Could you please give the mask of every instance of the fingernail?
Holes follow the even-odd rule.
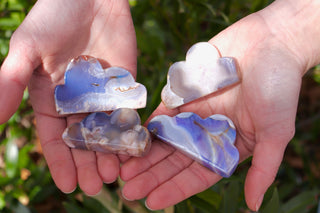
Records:
[[[258,211],[263,201],[264,195],[265,194],[261,195],[257,201],[255,211]]]
[[[133,201],[133,199],[128,199],[124,194],[122,190],[121,193],[121,194],[124,199],[128,201]]]
[[[103,189],[101,188],[99,192],[98,190],[98,192],[94,194],[90,194],[86,193],[85,194],[90,197],[93,197],[101,195]]]
[[[111,181],[103,181],[104,184],[110,184],[115,182],[115,180]]]
[[[70,194],[74,192],[75,191],[77,187],[74,188],[69,191],[61,191],[66,194]]]
[[[153,211],[155,210],[151,208],[150,208],[147,203],[147,201],[145,201],[145,205],[148,210]]]

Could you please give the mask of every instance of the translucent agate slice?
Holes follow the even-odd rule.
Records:
[[[81,149],[109,153],[123,154],[137,157],[142,156],[149,151],[151,144],[150,132],[144,127],[140,125],[140,118],[138,114],[135,110],[126,108],[121,109],[118,109],[109,115],[103,112],[99,112],[93,113],[86,117],[81,122],[72,124],[71,126],[65,129],[62,137],[66,144],[71,148]]]
[[[229,177],[234,171],[239,161],[239,153],[237,149],[234,145],[236,137],[236,132],[234,124],[230,119],[223,115],[216,114],[204,119],[193,113],[188,112],[179,114],[174,117],[170,117],[165,115],[155,116],[150,122],[148,126],[149,131],[155,135],[160,139],[184,153],[188,156],[211,170],[224,177]]]
[[[163,88],[161,96],[163,102],[167,108],[175,108],[182,105],[231,85],[240,81],[238,74],[236,60],[231,57],[221,57],[218,51],[214,46],[207,42],[201,42],[192,46],[188,51],[186,55],[186,61],[177,62],[170,66],[167,77],[167,85]]]
[[[59,114],[68,114],[88,112],[109,111],[119,108],[131,108],[136,109],[145,107],[147,95],[146,89],[142,84],[136,83],[129,71],[119,67],[111,67],[107,69],[103,69],[99,61],[95,58],[87,56],[79,56],[71,61],[68,66],[64,76],[65,84],[56,86],[55,93],[55,97],[56,109]]]

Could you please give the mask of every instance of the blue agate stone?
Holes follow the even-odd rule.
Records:
[[[62,137],[66,144],[71,148],[81,149],[109,153],[123,154],[137,157],[145,155],[149,151],[151,144],[150,132],[144,127],[140,125],[140,118],[138,114],[135,110],[127,108],[122,108],[116,110],[109,115],[103,112],[98,112],[90,114],[79,123],[75,123],[65,129]]]
[[[233,173],[237,166],[239,161],[239,152],[235,146],[236,132],[234,124],[230,119],[223,115],[213,115],[205,119],[203,119],[194,113],[186,112],[178,114],[174,117],[170,117],[165,115],[155,116],[150,122],[148,126],[149,131],[165,142],[166,142],[201,164],[220,175],[224,177],[229,177]]]
[[[68,114],[89,112],[108,111],[114,110],[118,108],[129,108],[136,109],[145,107],[147,95],[146,89],[143,85],[136,82],[130,72],[120,67],[111,67],[107,69],[103,69],[101,65],[97,59],[89,56],[79,56],[71,61],[68,66],[64,76],[65,84],[56,86],[54,97],[55,97],[56,109],[59,114]]]

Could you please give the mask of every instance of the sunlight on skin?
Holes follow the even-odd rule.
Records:
[[[13,35],[11,39],[9,53],[1,68],[0,77],[0,101],[8,104],[0,106],[1,113],[0,118],[1,123],[6,122],[19,106],[24,89],[28,86],[31,102],[34,110],[37,123],[37,130],[46,160],[53,178],[58,188],[67,193],[72,192],[78,184],[83,191],[89,195],[97,194],[101,189],[103,182],[109,183],[115,181],[119,173],[119,160],[116,155],[108,154],[95,154],[94,152],[78,150],[70,150],[61,139],[62,133],[66,126],[81,120],[86,115],[59,116],[55,109],[54,98],[54,89],[57,84],[63,83],[64,72],[68,63],[71,59],[80,55],[91,55],[100,59],[103,64],[122,67],[130,71],[136,77],[136,39],[129,6],[127,0],[100,0],[92,1],[82,0],[78,1],[48,0],[39,0]]]
[[[167,109],[161,104],[151,117],[161,114],[175,115],[179,112],[197,112],[203,118],[213,114],[223,114],[232,119],[238,131],[236,144],[242,161],[253,154],[252,164],[248,172],[245,183],[245,194],[248,207],[253,210],[258,210],[262,202],[264,193],[274,180],[283,157],[286,146],[294,134],[295,119],[302,76],[310,68],[320,62],[319,55],[319,49],[314,49],[320,45],[319,35],[320,29],[316,23],[320,16],[320,12],[313,9],[320,6],[319,1],[301,1],[279,0],[260,12],[250,15],[231,26],[213,38],[209,41],[221,51],[221,55],[234,57],[238,60],[242,79],[240,84],[217,96],[210,95],[185,105],[173,111]],[[129,160],[121,167],[121,177],[126,183],[122,192],[127,199],[133,200],[147,197],[146,204],[150,209],[162,209],[175,204],[187,198],[208,188],[218,181],[220,177],[164,144],[155,141],[149,155],[139,159],[135,158]],[[311,33],[305,36],[306,30]]]
[[[81,120],[85,115],[59,116],[55,110],[53,94],[56,85],[63,83],[63,75],[69,60],[79,55],[91,55],[111,66],[121,66],[136,75],[136,39],[129,6],[127,0],[98,0],[94,1],[80,0],[62,1],[39,0],[21,25],[12,36],[9,53],[1,68],[0,75],[0,102],[5,104],[0,105],[0,123],[6,122],[19,106],[24,90],[28,85],[30,97],[37,121],[37,129],[45,157],[56,185],[64,192],[71,193],[77,185],[89,196],[99,193],[103,182],[109,183],[115,180],[119,173],[120,161],[125,162],[121,169],[121,178],[127,182],[123,189],[123,195],[128,199],[140,199],[147,196],[146,205],[152,209],[161,209],[175,204],[211,186],[221,178],[167,145],[155,141],[149,155],[142,158],[131,158],[107,154],[96,154],[90,151],[70,150],[61,139],[61,134],[67,125]],[[294,135],[294,124],[302,75],[310,68],[320,62],[320,43],[319,39],[320,27],[317,23],[320,17],[320,12],[314,9],[320,6],[319,0],[277,0],[265,9],[241,20],[228,28],[209,41],[220,50],[222,56],[234,57],[238,60],[242,79],[241,83],[218,96],[210,95],[173,110],[168,110],[161,104],[152,116],[163,114],[172,116],[181,112],[194,112],[205,118],[213,114],[224,114],[232,119],[238,131],[236,144],[242,161],[253,154],[252,165],[248,172],[245,184],[245,194],[248,207],[253,210],[257,210],[261,203],[263,195],[275,178],[287,144]]]

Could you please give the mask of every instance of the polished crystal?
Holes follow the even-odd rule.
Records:
[[[230,119],[223,115],[216,114],[204,119],[193,113],[187,112],[178,114],[174,117],[170,117],[165,115],[160,115],[155,117],[149,122],[148,127],[149,131],[162,140],[206,167],[224,177],[229,177],[234,171],[239,161],[239,152],[235,146],[236,132],[234,124]]]
[[[139,157],[145,155],[151,147],[151,140],[149,132],[146,128],[140,125],[140,118],[138,114],[134,109],[122,108],[116,110],[109,115],[103,112],[98,112],[90,114],[79,123],[74,123],[65,130],[62,137],[66,144],[71,148],[82,149],[108,153],[122,154]]]

